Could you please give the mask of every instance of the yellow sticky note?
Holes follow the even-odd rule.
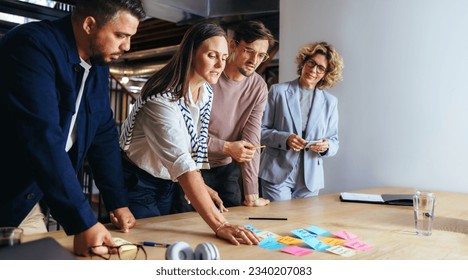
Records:
[[[347,241],[345,240],[336,238],[326,237],[325,237],[320,239],[323,243],[333,246],[341,245],[345,243]]]
[[[289,236],[284,236],[279,238],[278,237],[277,241],[282,243],[285,244],[290,245],[294,245],[299,244],[304,242],[300,239]]]
[[[126,251],[136,249],[137,247],[130,242],[124,239],[117,237],[113,237],[113,240],[116,245],[116,246],[121,246],[119,250]],[[127,245],[128,243],[128,246],[122,246],[120,245]]]
[[[117,237],[113,237],[113,240],[116,245],[117,246],[125,244],[132,244],[132,243],[124,239]]]

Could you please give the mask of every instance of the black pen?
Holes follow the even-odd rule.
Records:
[[[283,218],[267,217],[249,217],[249,220],[287,220],[287,218]]]
[[[146,241],[144,241],[143,240],[142,245],[147,246],[158,247],[162,247],[166,248],[170,246],[172,244],[162,243]]]

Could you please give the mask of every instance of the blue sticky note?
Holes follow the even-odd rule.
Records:
[[[331,247],[331,246],[322,242],[316,238],[315,237],[313,238],[309,238],[303,241],[313,249],[317,251],[323,251]]]
[[[261,232],[261,231],[250,225],[246,224],[245,223],[244,227],[253,231],[253,232],[257,234]]]
[[[306,230],[301,228],[302,229],[296,229],[291,231],[291,233],[295,234],[298,237],[303,240],[310,238],[314,238],[317,236],[313,234]]]
[[[321,236],[325,236],[330,234],[330,232],[323,229],[319,227],[315,226],[311,226],[307,228],[306,229],[314,234]]]
[[[330,247],[330,246],[322,242],[315,237],[318,235],[313,234],[310,232],[304,229],[296,229],[291,231],[291,232],[297,236],[313,249],[318,251],[322,251],[325,250]]]
[[[260,241],[261,242],[257,245],[265,249],[271,250],[275,250],[284,248],[285,246],[285,245],[280,243],[277,241],[272,237],[267,237]]]

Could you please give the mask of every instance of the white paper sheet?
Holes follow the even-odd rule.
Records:
[[[355,201],[374,202],[379,202],[384,203],[384,201],[381,195],[377,194],[370,194],[356,193],[342,192],[341,195],[342,199],[345,200]]]

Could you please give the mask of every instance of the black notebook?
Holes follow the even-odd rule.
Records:
[[[69,251],[63,247],[54,239],[50,237],[44,238],[20,244],[10,247],[4,247],[0,248],[0,260],[76,260],[75,256]]]
[[[340,200],[344,202],[353,202],[368,203],[385,204],[392,205],[413,206],[413,194],[372,194],[356,193],[342,192],[340,195]]]

